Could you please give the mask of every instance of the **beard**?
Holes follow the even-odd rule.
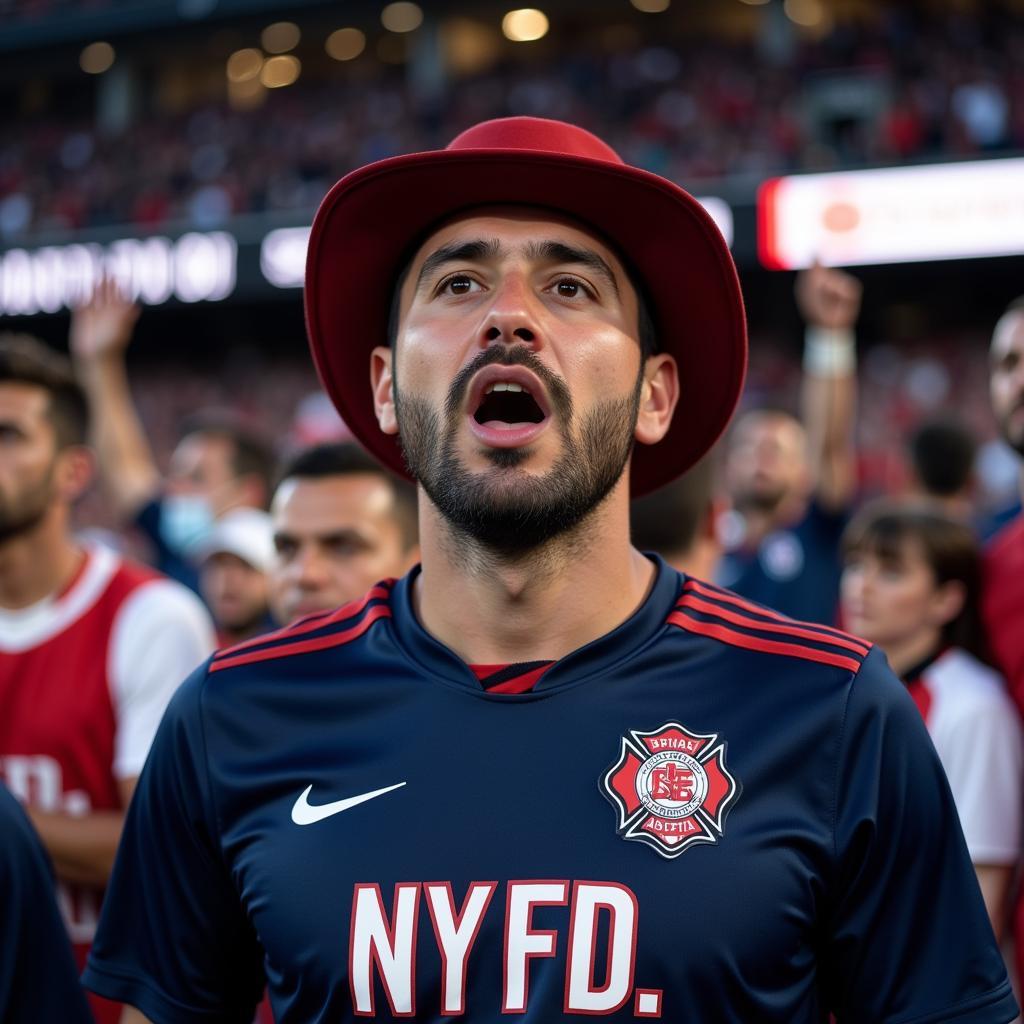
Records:
[[[47,514],[52,503],[53,465],[46,472],[44,478],[13,498],[0,493],[0,545],[30,532],[40,524]]]
[[[770,515],[776,512],[790,493],[786,487],[780,485],[772,488],[760,488],[751,486],[740,489],[733,495],[733,502],[736,509],[739,513]]]
[[[458,374],[449,390],[442,414],[421,398],[400,392],[395,379],[395,399],[400,441],[407,466],[454,531],[509,559],[520,557],[575,529],[604,499],[620,479],[631,456],[641,394],[642,367],[631,396],[602,401],[584,416],[574,431],[573,405],[566,385],[525,346],[488,348]],[[465,394],[472,377],[485,365],[522,365],[535,373],[545,386],[552,403],[552,417],[558,419],[565,434],[562,451],[551,470],[540,476],[515,471],[529,456],[528,448],[485,450],[495,472],[471,473],[458,457],[457,440]]]

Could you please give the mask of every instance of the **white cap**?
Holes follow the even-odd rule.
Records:
[[[201,564],[214,555],[224,553],[234,555],[261,572],[267,572],[271,567],[275,553],[271,517],[265,512],[252,508],[238,508],[230,511],[218,519],[203,542],[198,545],[197,561]]]

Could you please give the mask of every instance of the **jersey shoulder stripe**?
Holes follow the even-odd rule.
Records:
[[[831,628],[795,621],[726,592],[689,579],[679,600],[666,622],[691,632],[745,649],[821,663],[856,673],[870,649],[870,644]]]
[[[387,580],[375,586],[360,600],[343,606],[332,612],[315,614],[299,620],[289,626],[274,632],[219,651],[215,654],[209,672],[292,655],[312,652],[346,644],[360,636],[376,621],[392,616],[389,601],[393,580]]]

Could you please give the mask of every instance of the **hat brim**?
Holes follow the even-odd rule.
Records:
[[[354,435],[384,464],[408,478],[398,439],[378,429],[370,383],[370,353],[375,346],[389,344],[387,332],[393,288],[411,247],[434,225],[462,209],[487,205],[514,204],[553,208],[592,227],[618,249],[644,284],[661,351],[673,354],[680,369],[680,399],[669,433],[657,445],[635,445],[631,467],[631,491],[634,497],[660,487],[690,468],[709,450],[728,424],[741,393],[746,367],[746,330],[742,298],[734,263],[720,232],[701,204],[678,186],[650,172],[607,161],[541,152],[470,149],[420,153],[381,161],[353,172],[334,186],[319,208],[310,235],[304,300],[310,345],[323,386]]]

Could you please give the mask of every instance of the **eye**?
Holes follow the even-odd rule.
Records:
[[[574,277],[561,277],[555,281],[553,288],[558,297],[573,299],[580,297],[581,294],[591,297],[593,297],[593,292],[580,280]]]
[[[475,289],[479,289],[479,284],[472,278],[465,274],[453,274],[442,281],[439,285],[437,290],[439,294],[446,292],[453,295],[459,296],[469,294]]]

